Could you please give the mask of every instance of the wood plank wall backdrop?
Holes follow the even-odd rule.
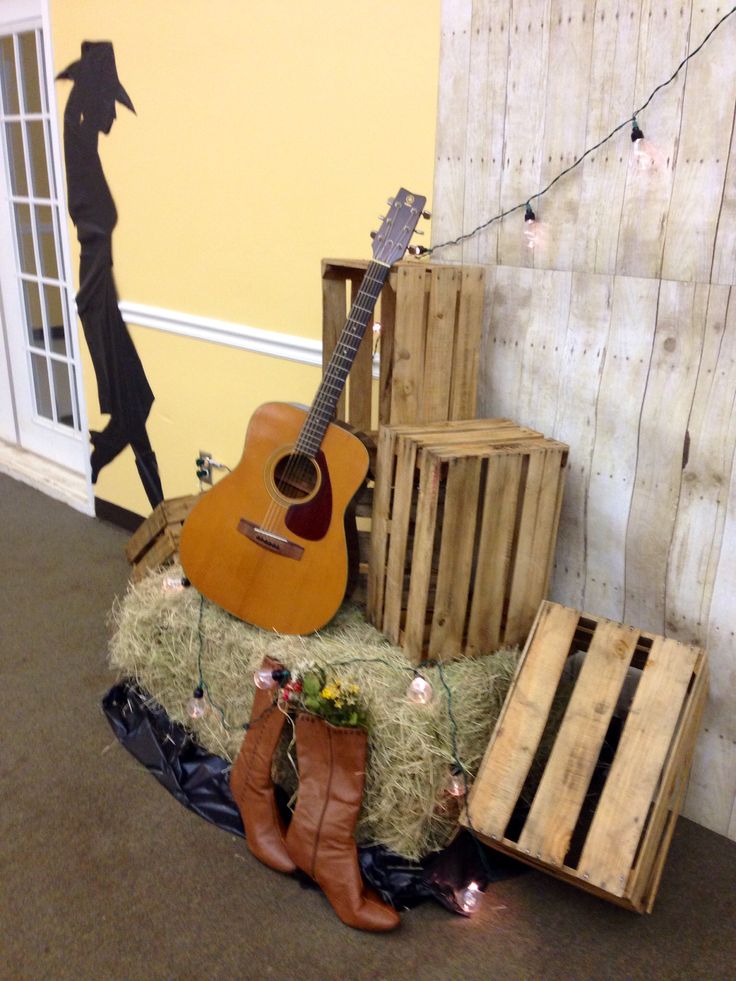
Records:
[[[485,264],[487,283],[479,414],[506,416],[570,444],[571,451],[551,598],[582,610],[708,647],[712,670],[711,691],[685,809],[686,816],[736,839],[736,142],[736,15],[732,16],[637,119],[661,155],[656,170],[633,169],[629,125],[533,203],[544,233],[542,245],[531,251],[523,239],[523,209],[461,243],[437,250],[434,260]],[[525,201],[642,105],[730,7],[711,0],[673,3],[644,0],[443,0],[432,245],[436,246],[472,230],[503,210]]]

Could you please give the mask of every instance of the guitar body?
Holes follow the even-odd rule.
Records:
[[[332,424],[328,425],[318,453],[313,458],[296,452],[295,445],[307,418],[307,411],[291,404],[273,402],[261,406],[253,415],[247,431],[243,454],[239,465],[201,498],[184,523],[180,544],[180,556],[185,575],[202,594],[237,617],[262,628],[288,634],[309,634],[330,621],[344,598],[348,573],[348,557],[344,525],[345,511],[364,480],[368,466],[368,451],[354,435]]]

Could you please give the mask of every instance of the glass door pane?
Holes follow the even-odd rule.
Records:
[[[0,38],[0,114],[6,170],[9,177],[9,203],[15,243],[15,277],[24,329],[19,333],[25,340],[24,362],[34,417],[57,429],[79,432],[80,426],[71,338],[70,296],[62,265],[63,252],[59,239],[63,209],[57,196],[50,150],[50,117],[46,96],[42,35],[40,30],[27,30]]]

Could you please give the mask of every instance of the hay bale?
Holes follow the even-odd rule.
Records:
[[[134,678],[174,719],[191,729],[205,748],[232,761],[237,755],[250,712],[254,689],[252,676],[266,654],[282,662],[293,674],[317,664],[346,682],[359,685],[366,708],[369,730],[369,759],[363,805],[356,836],[360,842],[377,842],[412,860],[448,844],[457,830],[458,803],[445,792],[449,769],[457,756],[471,777],[475,775],[509,687],[519,650],[503,650],[491,655],[421,668],[421,673],[433,685],[434,697],[426,707],[409,703],[405,694],[414,670],[402,650],[393,646],[364,619],[360,610],[347,604],[321,632],[307,637],[291,637],[269,633],[239,621],[202,598],[192,587],[181,592],[165,591],[164,580],[181,572],[170,568],[133,585],[112,611],[113,632],[109,662],[122,676]],[[200,667],[211,702],[218,708],[195,722],[187,717],[186,706],[200,678]],[[293,766],[294,749],[285,738],[275,760],[275,776],[292,792],[298,784]]]

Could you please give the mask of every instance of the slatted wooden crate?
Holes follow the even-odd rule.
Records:
[[[425,656],[438,660],[489,653],[503,646],[523,643],[547,589],[556,540],[568,447],[510,420],[473,420],[414,426],[384,426],[379,435],[368,582],[367,616],[393,643],[400,644],[416,662]]]
[[[683,799],[707,691],[707,662],[705,650],[548,602],[542,603],[471,792],[463,823],[490,845],[603,898],[638,912],[651,912],[674,827]],[[561,690],[568,701],[556,734],[542,736],[553,706],[560,697],[559,682],[572,657],[582,663],[578,676]],[[539,760],[539,746],[553,742],[547,758]],[[530,786],[530,772],[538,775]]]
[[[174,559],[178,551],[181,529],[184,521],[200,496],[196,494],[174,498],[161,502],[133,533],[126,546],[126,557],[133,567],[132,577],[134,581],[138,581],[149,571]]]
[[[406,260],[395,265],[380,296],[374,318],[380,325],[380,369],[377,387],[373,375],[373,333],[367,330],[338,407],[338,418],[365,432],[376,431],[379,424],[471,418],[476,413],[477,381],[484,298],[484,269],[480,266],[456,266]],[[324,259],[322,265],[323,317],[323,359],[326,366],[344,325],[349,307],[360,285],[368,263],[359,261]]]
[[[484,298],[484,267],[463,266],[407,261],[394,265],[379,298],[373,320],[381,324],[379,378],[373,376],[374,335],[370,328],[366,333],[338,405],[337,418],[360,431],[374,436],[380,424],[472,418],[476,412],[478,367]],[[323,322],[323,364],[326,368],[368,264],[364,261],[325,259],[322,263]],[[372,478],[357,505],[360,573],[353,599],[365,603],[373,487]]]

